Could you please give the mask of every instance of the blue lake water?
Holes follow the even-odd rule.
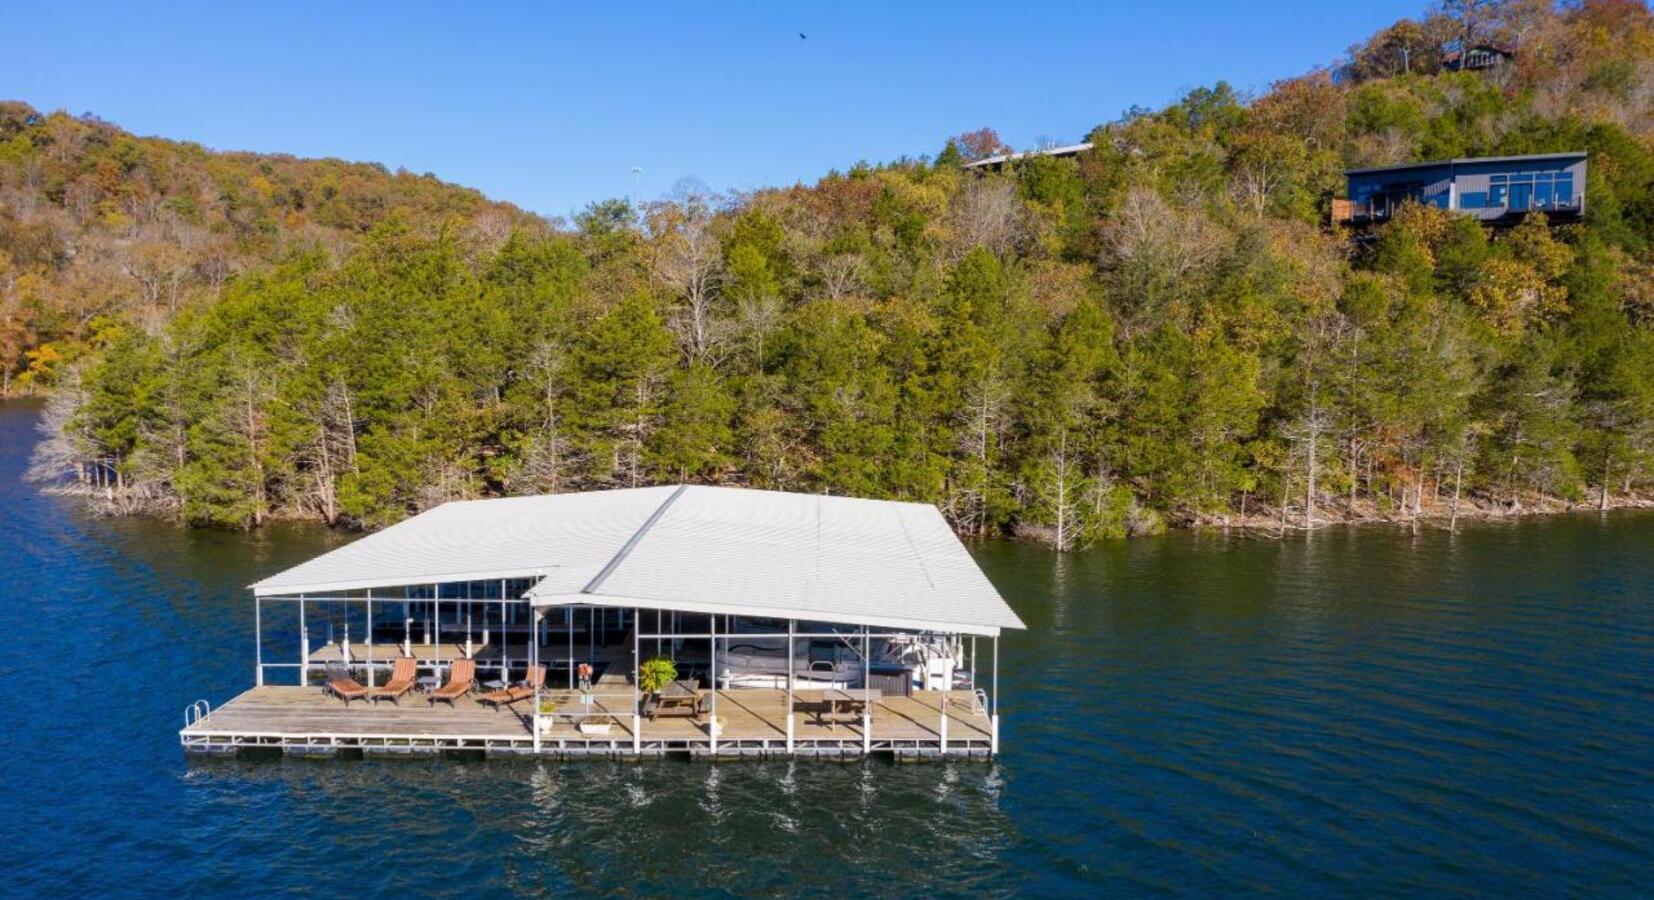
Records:
[[[1187,533],[1100,547],[1060,559],[1036,546],[1002,543],[974,548],[988,573],[1031,627],[1002,646],[1003,754],[994,764],[739,762],[186,761],[176,741],[184,706],[199,697],[219,704],[250,684],[254,634],[248,582],[347,539],[313,527],[279,526],[254,534],[184,530],[159,522],[91,518],[21,482],[37,407],[0,403],[0,715],[5,773],[0,789],[0,895],[317,893],[355,896],[607,893],[876,895],[1323,894],[1638,895],[1654,870],[1654,513],[1580,515],[1442,530],[1334,529],[1286,540]]]

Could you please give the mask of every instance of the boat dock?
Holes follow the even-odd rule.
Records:
[[[865,734],[861,717],[839,720],[817,716],[819,691],[795,691],[792,740],[788,739],[787,691],[742,689],[718,691],[719,736],[714,744],[708,716],[633,716],[633,693],[596,693],[590,706],[583,704],[579,692],[547,691],[542,698],[577,715],[551,719],[536,740],[529,702],[515,704],[522,709],[495,709],[466,696],[452,704],[431,704],[423,694],[410,694],[398,703],[343,702],[316,687],[266,686],[250,689],[216,709],[195,707],[179,737],[186,753],[230,755],[243,750],[275,750],[299,756],[372,755],[433,755],[451,751],[478,751],[491,756],[606,757],[632,759],[679,754],[725,758],[782,755],[853,757],[875,754],[904,759],[988,757],[993,741],[993,723],[974,698],[951,692],[945,703],[941,691],[921,692],[912,696],[882,698],[873,703]],[[581,732],[580,720],[608,726],[607,734]]]
[[[487,755],[644,758],[673,754],[712,758],[785,755],[849,758],[888,755],[901,759],[988,758],[999,752],[998,639],[1002,629],[1023,627],[934,507],[923,504],[684,485],[447,503],[254,583],[253,687],[216,708],[201,699],[185,710],[179,743],[191,755],[273,750],[296,755],[422,755],[476,751]]]

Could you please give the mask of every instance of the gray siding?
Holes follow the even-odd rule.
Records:
[[[1462,212],[1487,222],[1517,216],[1532,210],[1569,215],[1583,215],[1586,172],[1585,157],[1568,155],[1551,158],[1512,158],[1452,161],[1435,164],[1351,173],[1348,177],[1349,199],[1356,204],[1358,217],[1375,221],[1388,218],[1401,203],[1410,200]]]
[[[1505,163],[1463,164],[1455,167],[1456,203],[1451,207],[1482,219],[1494,219],[1531,210],[1582,213],[1586,172],[1586,159],[1529,162],[1518,164]]]

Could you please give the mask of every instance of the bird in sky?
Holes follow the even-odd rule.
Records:
[[[799,32],[798,35],[801,40],[805,40],[808,38],[807,37],[803,32]]]

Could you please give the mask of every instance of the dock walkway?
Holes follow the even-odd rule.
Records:
[[[256,686],[215,709],[195,708],[179,736],[186,752],[222,754],[253,748],[270,748],[296,755],[334,755],[342,751],[379,755],[433,754],[448,751],[480,751],[492,755],[609,756],[707,755],[714,753],[709,716],[644,718],[634,740],[631,692],[603,692],[601,687],[588,708],[575,692],[552,690],[542,696],[558,705],[554,725],[536,741],[530,720],[532,700],[498,711],[467,695],[453,705],[428,703],[424,695],[410,692],[399,704],[352,702],[348,706],[317,687]],[[722,722],[716,746],[717,756],[811,755],[858,756],[870,751],[905,758],[988,755],[992,738],[990,717],[972,707],[970,694],[948,693],[945,745],[943,741],[942,693],[930,690],[910,697],[885,697],[874,704],[870,729],[864,741],[861,719],[820,722],[813,712],[819,691],[796,691],[792,747],[787,742],[787,696],[784,690],[736,689],[718,691],[717,713]],[[608,733],[594,734],[579,730],[578,721],[608,724]]]

